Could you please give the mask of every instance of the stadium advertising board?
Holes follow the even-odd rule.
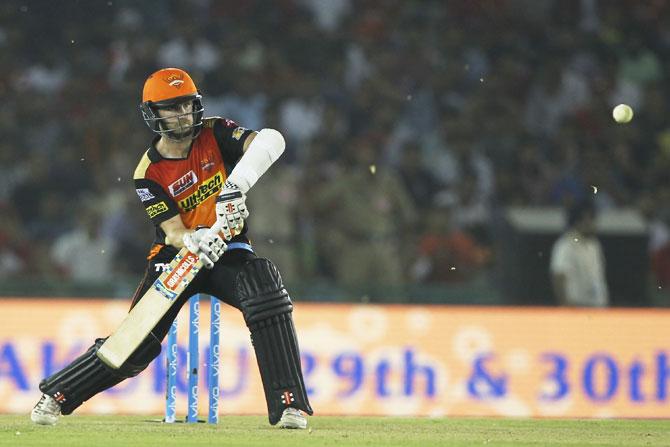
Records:
[[[394,306],[300,303],[296,303],[295,316],[303,357],[306,382],[316,414],[441,416],[445,415],[551,417],[670,417],[670,310],[577,310],[573,309],[428,306]],[[0,413],[28,413],[38,398],[38,380],[60,368],[86,349],[96,337],[107,335],[121,322],[127,310],[127,302],[105,300],[2,299],[3,323],[0,327]],[[265,403],[249,335],[239,311],[223,305],[221,336],[221,413],[265,414]],[[160,415],[164,413],[166,385],[165,352],[140,375],[86,402],[77,412]],[[179,318],[177,409],[183,416],[186,406],[186,364],[188,311],[184,308]],[[201,359],[200,413],[206,414],[207,349],[209,340],[208,304],[203,301],[200,333]]]

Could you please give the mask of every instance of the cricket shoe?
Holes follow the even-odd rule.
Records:
[[[60,405],[50,396],[44,393],[38,403],[36,404],[31,413],[31,419],[34,423],[42,425],[54,425],[56,424],[61,413]]]
[[[291,407],[289,407],[284,410],[279,423],[279,428],[294,429],[305,429],[307,426],[307,421],[305,417],[301,411]]]

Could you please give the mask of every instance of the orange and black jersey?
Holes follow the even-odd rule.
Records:
[[[193,142],[187,156],[179,159],[162,158],[155,146],[159,136],[152,143],[141,159],[135,171],[134,180],[137,193],[156,229],[156,238],[149,257],[153,257],[165,244],[165,234],[159,224],[179,214],[185,227],[191,229],[201,225],[211,227],[216,221],[215,205],[217,196],[229,174],[242,155],[244,140],[254,131],[238,126],[234,121],[224,118],[205,118],[202,130],[199,135]],[[246,237],[247,225],[241,234],[234,237],[232,241],[249,242]]]

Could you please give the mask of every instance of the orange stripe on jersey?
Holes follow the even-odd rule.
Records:
[[[147,260],[150,260],[157,255],[160,251],[165,245],[161,244],[154,244],[151,248],[151,249],[148,256],[147,255]]]

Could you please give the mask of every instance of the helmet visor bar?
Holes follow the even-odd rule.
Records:
[[[157,108],[173,107],[186,101],[182,100],[159,103],[142,104],[141,110],[145,122],[153,131],[160,135],[173,140],[181,140],[187,138],[194,139],[199,133],[202,126],[202,120],[204,109],[201,102],[197,96],[194,100],[192,97],[190,99],[193,105],[193,110],[183,113],[174,114],[167,117],[160,117]],[[191,115],[192,119],[190,124],[186,124],[184,118]]]

